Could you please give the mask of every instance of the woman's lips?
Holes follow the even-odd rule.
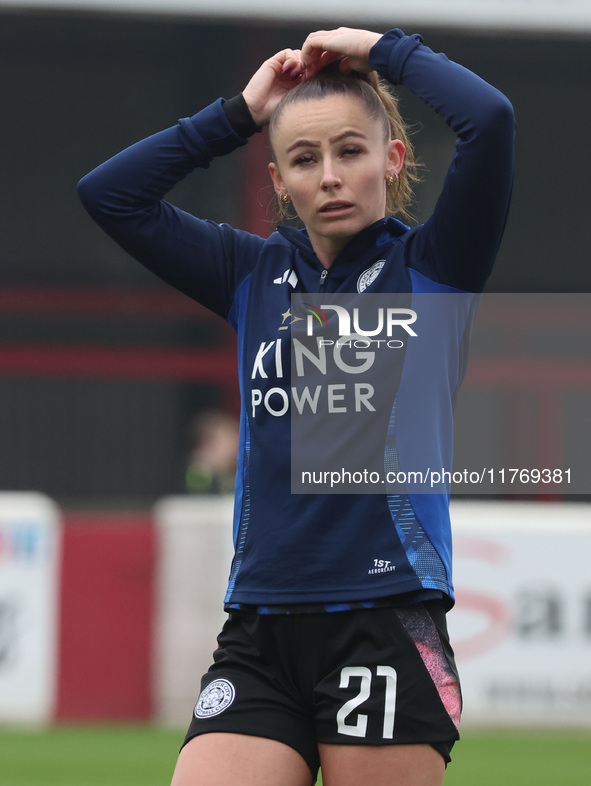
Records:
[[[333,202],[325,204],[320,210],[320,213],[324,215],[339,215],[346,212],[350,211],[353,207],[352,203],[344,202]]]

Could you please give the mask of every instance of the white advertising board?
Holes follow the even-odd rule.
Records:
[[[226,592],[233,550],[232,537],[233,497],[186,496],[165,498],[156,507],[154,511],[158,542],[157,595],[155,626],[155,712],[157,721],[172,725],[188,725],[191,712],[200,692],[200,678],[210,665],[216,641],[226,616],[223,610],[223,600]]]
[[[457,604],[448,617],[451,638],[457,657],[464,697],[464,721],[486,724],[571,725],[591,726],[591,506],[577,503],[479,502],[452,503],[452,519],[454,531],[454,576]]]
[[[591,505],[571,503],[492,502],[483,500],[472,502],[452,502],[456,605],[448,617],[451,640],[456,652],[464,696],[464,723],[482,724],[591,726]],[[157,719],[166,724],[187,725],[193,703],[199,695],[201,674],[209,667],[216,636],[224,619],[222,605],[231,559],[232,498],[166,498],[155,510],[159,534],[158,610],[155,629],[157,654],[156,697]]]
[[[27,9],[63,9],[133,13],[156,13],[234,18],[308,22],[334,20],[335,25],[363,26],[378,25],[390,27],[396,26],[449,27],[460,29],[533,30],[580,33],[591,30],[591,4],[586,0],[540,0],[534,3],[529,0],[500,0],[483,4],[474,0],[416,0],[412,3],[394,7],[389,0],[367,0],[362,5],[356,0],[325,0],[321,4],[314,0],[300,0],[296,3],[280,4],[273,0],[149,0],[0,0],[0,7]]]
[[[59,568],[60,518],[56,506],[47,498],[39,494],[0,493],[0,721],[34,723],[51,720],[55,701],[58,628],[58,574]]]

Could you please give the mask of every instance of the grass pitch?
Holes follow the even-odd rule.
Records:
[[[184,736],[184,731],[169,731],[147,726],[92,726],[58,727],[36,731],[0,727],[0,786],[137,786],[169,786],[178,750]],[[574,731],[468,730],[464,732],[462,741],[454,748],[453,761],[446,776],[445,786],[585,786],[591,783],[591,732]]]
[[[184,736],[184,732],[163,730],[147,726],[59,726],[41,730],[0,729],[0,786],[169,786],[177,755]]]
[[[584,786],[591,783],[591,731],[559,730],[468,730],[462,732],[462,739],[452,750],[453,761],[448,770],[443,786]]]

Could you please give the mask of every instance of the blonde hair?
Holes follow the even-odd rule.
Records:
[[[302,82],[289,92],[280,100],[271,117],[269,125],[269,136],[272,149],[274,132],[286,107],[301,101],[315,100],[334,95],[351,95],[361,100],[370,117],[382,122],[385,142],[391,139],[399,139],[405,145],[405,154],[402,168],[393,184],[387,186],[386,199],[386,215],[397,215],[408,221],[413,219],[410,209],[414,197],[413,186],[420,181],[418,166],[410,139],[409,129],[400,112],[397,97],[391,92],[390,85],[379,77],[375,70],[366,75],[356,72],[346,75],[341,74],[338,69],[338,64],[333,64],[309,79]],[[287,217],[287,206],[278,199],[278,211],[280,220]]]

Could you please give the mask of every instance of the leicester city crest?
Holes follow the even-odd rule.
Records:
[[[235,696],[235,690],[233,684],[225,679],[217,679],[208,685],[201,693],[197,703],[194,709],[194,715],[199,718],[207,718],[221,713],[231,705]]]
[[[357,287],[359,293],[364,292],[366,288],[372,284],[378,276],[387,261],[384,258],[376,262],[359,276]]]

